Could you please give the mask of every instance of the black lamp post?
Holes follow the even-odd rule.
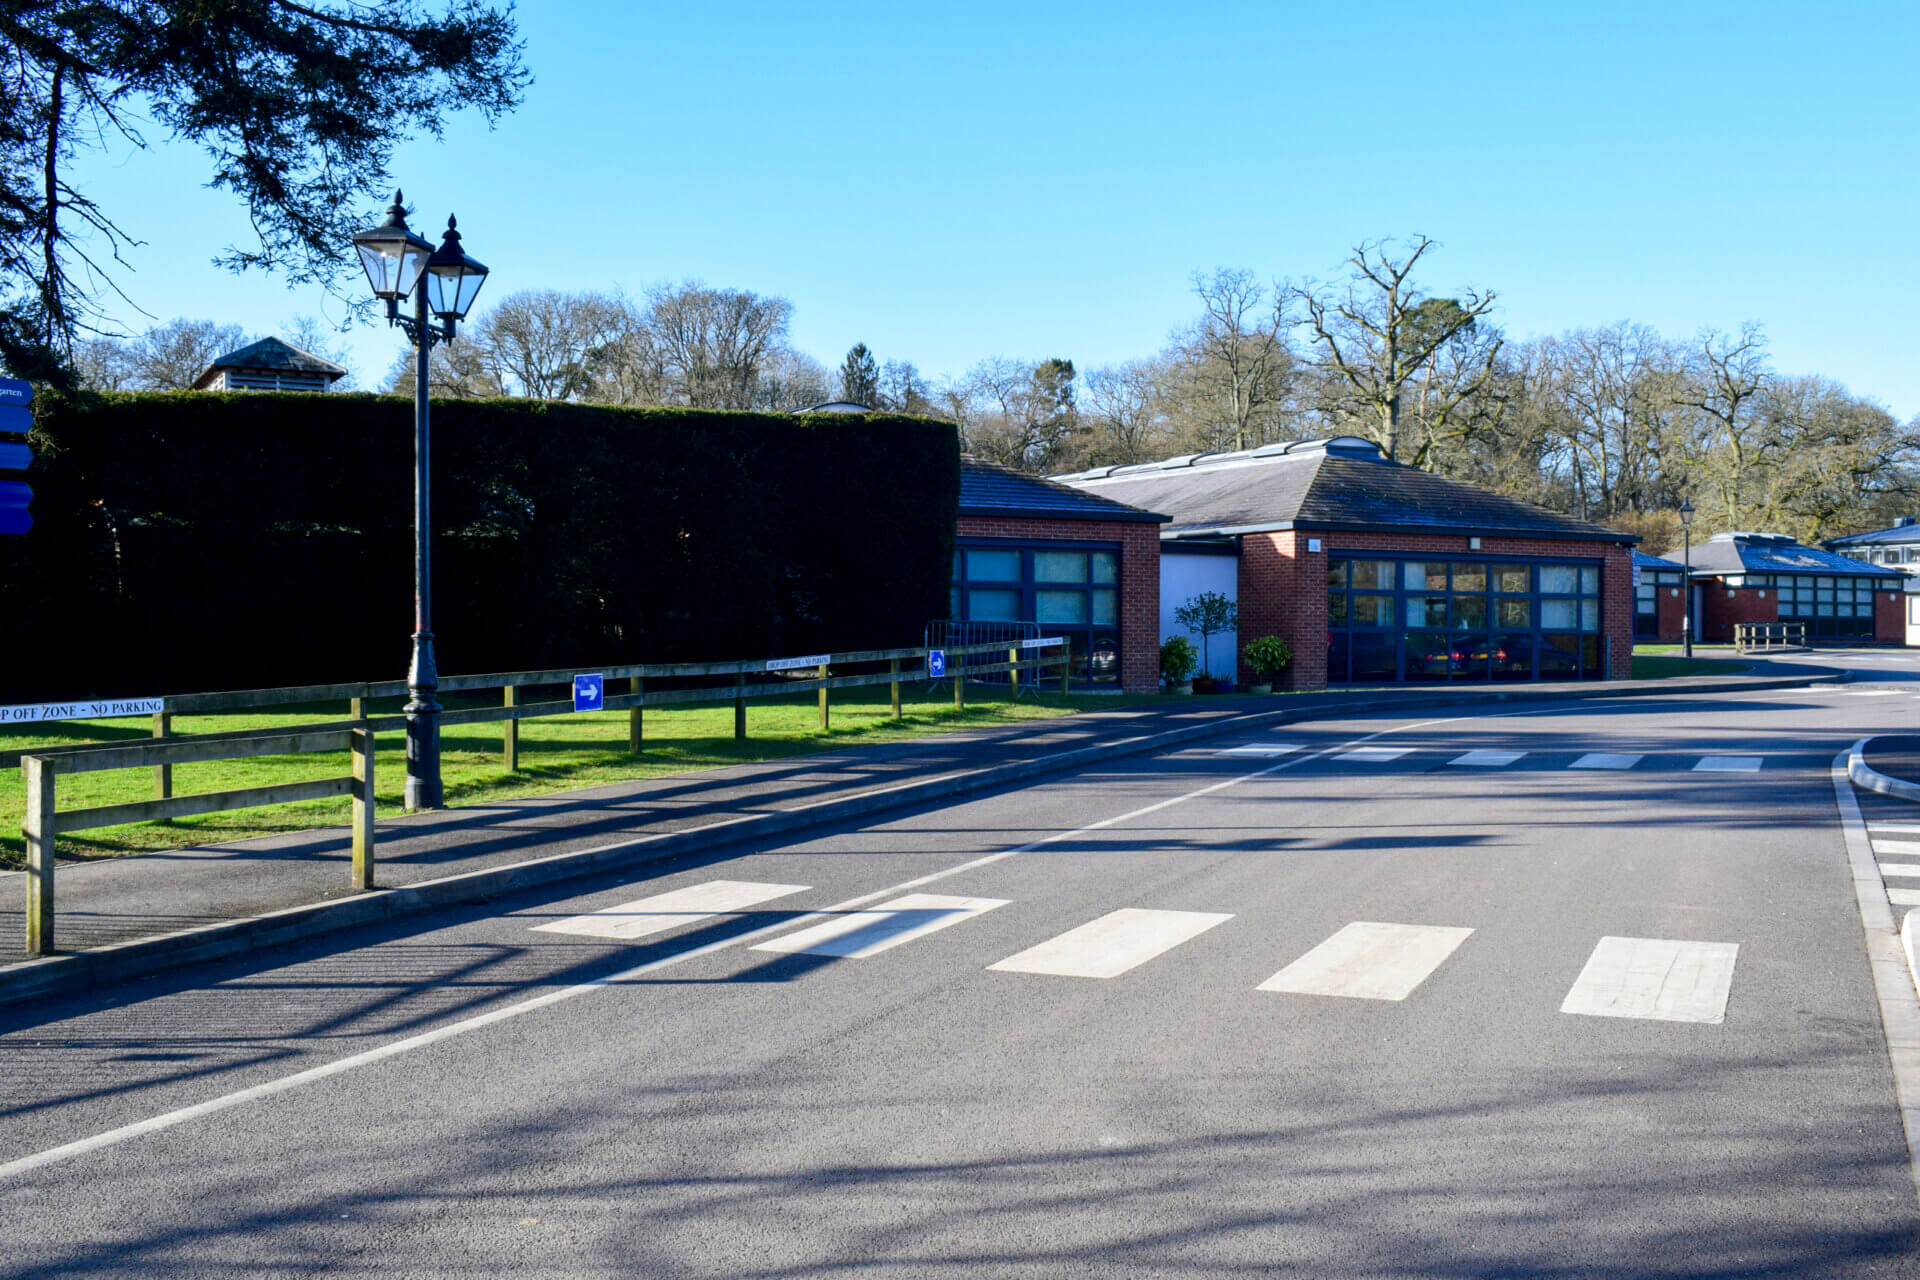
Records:
[[[402,329],[416,348],[415,409],[415,622],[408,682],[405,807],[410,810],[439,808],[444,804],[439,755],[438,686],[431,626],[429,440],[429,356],[434,343],[454,340],[456,325],[466,315],[487,275],[487,268],[462,252],[455,219],[451,215],[439,249],[407,228],[401,192],[397,191],[385,223],[352,237],[375,296],[385,301],[388,323]],[[412,297],[413,315],[402,314],[399,303]]]
[[[1683,620],[1683,654],[1688,660],[1692,658],[1693,632],[1693,607],[1694,593],[1692,583],[1690,545],[1690,528],[1695,511],[1688,499],[1684,498],[1677,512],[1683,528],[1683,560],[1686,566],[1686,573],[1683,578],[1684,603]]]

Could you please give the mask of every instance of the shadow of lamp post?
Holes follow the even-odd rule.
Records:
[[[441,808],[445,803],[440,768],[437,680],[431,625],[429,442],[429,355],[435,343],[454,340],[457,323],[465,317],[489,271],[462,251],[455,219],[451,215],[439,249],[407,227],[402,194],[397,190],[385,223],[351,237],[374,294],[385,303],[388,324],[402,329],[416,349],[415,404],[415,624],[408,677],[405,806],[408,810]],[[399,305],[411,298],[414,313],[404,315]]]

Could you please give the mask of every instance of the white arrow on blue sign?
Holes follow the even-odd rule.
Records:
[[[573,709],[578,712],[602,710],[604,701],[604,687],[603,674],[576,674],[572,680],[573,696]]]
[[[10,405],[25,406],[31,402],[34,394],[33,387],[29,383],[14,379],[0,378],[0,405]]]
[[[929,676],[936,678],[946,676],[946,655],[944,650],[930,649],[928,653],[927,665]]]

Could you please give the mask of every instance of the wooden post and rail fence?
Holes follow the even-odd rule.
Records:
[[[1743,654],[1799,650],[1807,648],[1805,622],[1735,623],[1735,650]]]
[[[26,782],[26,953],[36,957],[55,951],[55,843],[57,835],[95,828],[348,795],[352,797],[350,888],[359,892],[374,888],[374,735],[405,730],[404,715],[368,716],[369,702],[408,695],[403,680],[167,696],[152,713],[154,738],[150,742],[34,748],[0,752],[0,768],[19,764]],[[643,749],[643,708],[732,702],[735,740],[747,739],[747,700],[817,692],[820,729],[830,728],[830,690],[889,684],[891,717],[902,719],[901,683],[927,676],[928,649],[915,647],[756,661],[629,665],[603,668],[604,681],[627,680],[629,692],[604,696],[602,711],[629,711],[626,750],[637,755]],[[549,670],[442,678],[441,693],[499,689],[502,705],[440,712],[441,726],[503,722],[502,757],[506,769],[518,770],[520,720],[576,713],[572,700],[522,702],[519,692],[530,687],[572,684],[574,670]],[[175,797],[172,770],[176,764],[333,752],[348,751],[350,770],[345,776]],[[964,706],[967,679],[1005,672],[1017,694],[1020,672],[1058,668],[1061,693],[1067,693],[1071,659],[1063,640],[1051,637],[1010,648],[1002,641],[944,649],[956,709]],[[172,735],[172,717],[343,701],[348,704],[348,720],[292,727],[195,735]],[[60,811],[56,803],[59,776],[142,766],[153,770],[153,800]],[[723,680],[718,685],[649,690],[648,680]],[[749,676],[810,669],[814,678],[749,681]],[[833,676],[832,667],[883,663],[887,670]],[[107,718],[77,710],[74,716],[40,717],[42,723],[74,718]],[[974,655],[1005,653],[1007,661],[967,662]]]

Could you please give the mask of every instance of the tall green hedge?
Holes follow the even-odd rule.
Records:
[[[784,416],[498,400],[433,404],[434,625],[441,671],[459,673],[647,661],[714,660],[917,643],[926,619],[945,615],[959,482],[958,442],[950,424],[880,415]],[[412,402],[392,396],[176,393],[37,400],[32,532],[0,541],[0,703],[41,696],[167,692],[403,677],[412,627]]]

